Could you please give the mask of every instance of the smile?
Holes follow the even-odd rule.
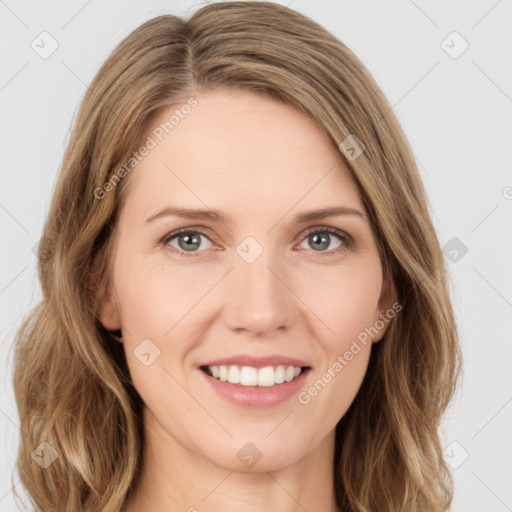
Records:
[[[199,375],[206,385],[207,393],[213,391],[215,395],[228,402],[237,406],[255,408],[276,406],[291,399],[305,387],[307,379],[312,371],[312,367],[297,367],[289,365],[267,366],[259,368],[247,366],[229,365],[207,365],[198,368]],[[228,379],[235,381],[231,383]]]
[[[201,369],[214,378],[222,382],[226,382],[242,386],[248,386],[269,387],[291,381],[298,377],[304,368],[299,367],[282,365],[257,368],[249,366],[229,365],[216,365],[203,367]]]

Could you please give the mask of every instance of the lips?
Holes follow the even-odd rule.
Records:
[[[312,369],[306,361],[300,359],[279,355],[259,356],[239,355],[207,361],[198,367],[201,378],[217,395],[230,402],[239,406],[258,407],[268,407],[277,405],[287,400],[300,391]]]

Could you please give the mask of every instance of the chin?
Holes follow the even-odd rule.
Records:
[[[215,464],[231,471],[250,473],[254,473],[276,471],[283,469],[295,463],[302,458],[305,454],[297,451],[296,447],[301,445],[296,441],[291,442],[288,436],[288,444],[276,437],[273,441],[266,439],[250,441],[244,440],[242,441],[238,440],[228,443],[232,446],[220,448],[213,456],[204,455],[208,458]],[[231,455],[228,457],[219,457],[221,453]],[[283,449],[284,446],[288,447]]]

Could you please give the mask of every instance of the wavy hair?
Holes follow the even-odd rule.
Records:
[[[99,200],[95,191],[102,189],[137,149],[152,119],[163,108],[186,102],[193,95],[219,88],[243,89],[286,103],[314,120],[336,150],[351,133],[364,143],[365,151],[354,161],[338,150],[339,157],[351,174],[369,213],[385,273],[392,280],[402,311],[393,319],[383,339],[372,348],[368,370],[356,398],[337,425],[333,477],[338,508],[358,512],[438,512],[447,510],[453,497],[453,480],[443,458],[439,430],[442,417],[458,385],[461,357],[445,262],[430,215],[430,208],[411,148],[387,99],[363,64],[340,40],[311,19],[287,7],[268,2],[217,2],[199,9],[187,19],[165,14],[143,23],[119,43],[96,74],[81,103],[66,149],[39,245],[38,272],[43,298],[22,321],[15,339],[14,386],[22,433],[17,458],[17,471],[33,505],[46,512],[120,511],[140,477],[143,458],[142,400],[132,385],[122,347],[97,319],[98,301],[110,279],[113,234],[130,178],[122,179]],[[36,463],[32,453],[46,441],[58,457],[46,468]]]

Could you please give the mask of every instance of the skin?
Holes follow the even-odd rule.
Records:
[[[112,284],[102,299],[99,316],[106,329],[122,329],[125,353],[134,384],[145,403],[144,422],[146,435],[145,462],[139,487],[126,503],[125,512],[173,510],[191,511],[296,511],[302,507],[310,512],[336,511],[332,480],[335,426],[354,400],[365,374],[372,344],[382,339],[387,323],[352,359],[306,406],[295,397],[273,407],[253,408],[230,404],[208,387],[197,366],[209,360],[236,354],[264,355],[277,354],[305,359],[312,368],[302,389],[306,390],[348,350],[360,332],[373,325],[391,305],[391,288],[383,278],[380,257],[368,217],[344,215],[298,224],[294,217],[301,212],[342,205],[366,213],[356,187],[337,153],[315,123],[287,105],[243,91],[220,90],[194,96],[199,104],[140,162],[127,179],[133,180],[120,215],[114,252]],[[229,219],[224,223],[168,216],[146,223],[149,216],[169,205],[222,211]],[[183,235],[165,243],[161,239],[181,227],[204,232],[200,246],[187,253]],[[263,253],[250,264],[236,253],[236,247],[249,235],[263,248]],[[149,339],[160,349],[160,355],[147,367],[133,353],[143,339]],[[263,454],[253,467],[243,466],[236,453],[249,441]],[[326,226],[342,230],[354,239],[350,246],[335,235],[322,231]],[[307,236],[311,227],[328,238],[324,247]],[[175,106],[162,111],[152,127],[170,118]],[[173,255],[168,246],[184,253]]]

